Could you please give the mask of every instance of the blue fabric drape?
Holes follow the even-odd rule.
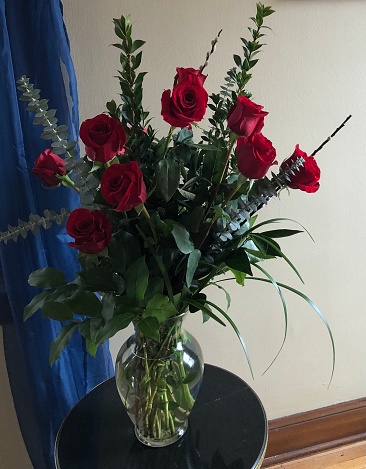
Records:
[[[78,269],[76,252],[67,246],[68,239],[64,228],[56,225],[35,235],[29,234],[26,239],[19,238],[17,243],[9,241],[7,245],[0,243],[0,321],[3,331],[6,362],[15,405],[22,434],[33,465],[37,469],[49,469],[54,467],[53,456],[54,441],[60,424],[72,406],[90,389],[113,374],[108,345],[99,348],[96,359],[86,353],[83,339],[76,333],[70,344],[52,368],[48,364],[49,347],[62,327],[58,322],[42,318],[40,311],[24,324],[22,319],[24,307],[36,292],[27,283],[28,276],[34,270],[49,265],[63,270],[70,281]],[[19,102],[16,81],[22,75],[27,75],[42,91],[41,97],[49,99],[49,108],[56,108],[59,123],[68,125],[71,138],[76,139],[78,126],[77,87],[65,28],[62,17],[62,6],[59,0],[0,0],[0,230],[5,232],[8,224],[17,225],[18,219],[27,220],[30,213],[41,213],[47,208],[57,211],[63,207],[74,208],[78,202],[77,194],[67,188],[45,189],[31,172],[34,161],[41,151],[50,146],[50,142],[39,139],[43,128],[32,124],[33,116],[25,111],[25,102]]]

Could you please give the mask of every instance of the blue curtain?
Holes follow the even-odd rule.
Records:
[[[71,281],[78,267],[75,251],[66,246],[68,239],[64,227],[56,226],[35,235],[29,234],[27,238],[0,244],[0,321],[3,331],[6,362],[20,428],[30,457],[35,469],[49,469],[54,467],[53,456],[54,441],[60,424],[72,406],[90,389],[113,374],[108,345],[100,348],[95,359],[86,354],[84,341],[76,334],[71,343],[51,369],[48,363],[49,348],[62,326],[58,322],[42,318],[40,311],[24,324],[22,319],[24,307],[36,292],[27,283],[28,276],[34,270],[49,265],[63,270]],[[30,213],[41,213],[47,208],[57,211],[63,207],[74,208],[78,202],[77,194],[67,188],[45,189],[31,171],[36,157],[51,143],[40,139],[42,128],[32,124],[33,116],[25,111],[25,102],[19,102],[16,81],[21,75],[27,75],[42,91],[42,97],[49,99],[49,108],[56,108],[59,123],[68,125],[71,138],[76,139],[78,124],[78,108],[76,80],[70,55],[68,40],[62,16],[62,6],[59,0],[0,0],[0,226],[0,231],[6,231],[8,224],[17,225],[18,219],[27,220]]]

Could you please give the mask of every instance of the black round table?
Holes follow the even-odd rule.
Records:
[[[203,381],[197,400],[189,419],[188,430],[178,442],[163,448],[150,448],[140,443],[135,436],[133,426],[120,400],[113,377],[96,387],[80,400],[65,419],[58,433],[55,448],[55,461],[57,469],[250,469],[259,468],[263,460],[267,442],[268,431],[265,413],[259,398],[245,382],[230,372],[206,363]]]

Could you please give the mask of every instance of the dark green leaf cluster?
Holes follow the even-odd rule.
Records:
[[[251,40],[240,38],[243,45],[242,49],[243,51],[242,55],[233,54],[233,58],[236,66],[228,70],[225,79],[225,85],[221,86],[221,91],[217,94],[212,94],[210,98],[212,102],[208,105],[213,112],[209,121],[212,126],[211,130],[205,133],[203,139],[210,142],[221,135],[225,137],[228,135],[228,131],[225,127],[225,122],[227,114],[230,109],[236,101],[238,96],[244,95],[251,98],[251,94],[245,88],[252,76],[251,71],[258,61],[256,57],[260,50],[264,45],[260,40],[266,35],[262,32],[263,28],[271,29],[264,25],[264,20],[274,12],[271,7],[267,7],[260,3],[257,3],[257,11],[256,16],[251,18],[255,27],[247,27],[251,35]]]
[[[116,35],[121,41],[112,45],[120,50],[120,61],[121,69],[118,77],[121,90],[121,105],[117,106],[115,101],[107,102],[107,108],[111,116],[119,119],[123,124],[129,138],[127,148],[128,154],[137,161],[148,151],[154,136],[151,127],[147,129],[149,121],[148,118],[149,113],[143,109],[142,103],[143,85],[144,76],[148,72],[138,72],[137,69],[141,66],[142,54],[141,47],[145,44],[145,40],[132,40],[132,26],[130,16],[125,17],[121,15],[121,18],[113,20]]]

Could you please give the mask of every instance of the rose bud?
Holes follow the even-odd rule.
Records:
[[[136,161],[132,161],[132,162],[120,164],[115,164],[106,169],[102,176],[101,183],[101,191],[105,200],[112,205],[117,205],[116,211],[121,212],[127,211],[138,206],[145,202],[146,198],[146,187],[144,182],[142,173]]]
[[[264,117],[269,113],[263,110],[263,106],[258,105],[245,96],[239,96],[235,105],[230,108],[228,115],[228,127],[236,134],[244,137],[248,137],[261,131],[264,125]]]
[[[281,164],[281,168],[284,170],[293,163],[300,157],[304,158],[304,163],[298,169],[294,169],[293,174],[289,174],[290,179],[287,183],[288,187],[301,190],[310,193],[314,193],[319,189],[320,169],[314,157],[312,156],[308,156],[306,153],[299,149],[299,145],[296,145],[294,153]]]
[[[69,242],[68,245],[77,249],[81,252],[88,254],[97,254],[104,250],[111,242],[111,231],[112,223],[105,213],[99,210],[92,211],[84,208],[79,208],[72,211],[68,218],[66,225],[66,229],[68,234],[75,239],[75,242]]]
[[[46,185],[52,187],[58,186],[61,182],[57,175],[62,176],[66,175],[65,164],[64,160],[57,155],[52,153],[52,149],[45,149],[39,156],[35,161],[35,165],[32,170],[34,174],[38,176],[42,181]]]
[[[271,165],[275,164],[276,152],[275,148],[273,146],[271,141],[265,137],[261,133],[257,133],[248,138],[244,137],[237,140],[237,144],[236,151],[238,163],[238,168],[241,173],[249,179],[259,179],[264,177]]]
[[[91,119],[88,119],[83,122],[80,127],[80,137],[85,146],[85,151],[87,155],[91,160],[105,163],[109,161],[118,153],[122,150],[126,142],[126,132],[118,119],[109,116],[105,114],[100,114]]]
[[[161,100],[162,107],[161,114],[164,120],[172,126],[181,128],[189,126],[193,122],[201,121],[206,112],[208,99],[208,94],[203,85],[206,78],[200,71],[192,68],[177,68],[177,73],[174,82],[173,90],[167,90],[163,92]]]

